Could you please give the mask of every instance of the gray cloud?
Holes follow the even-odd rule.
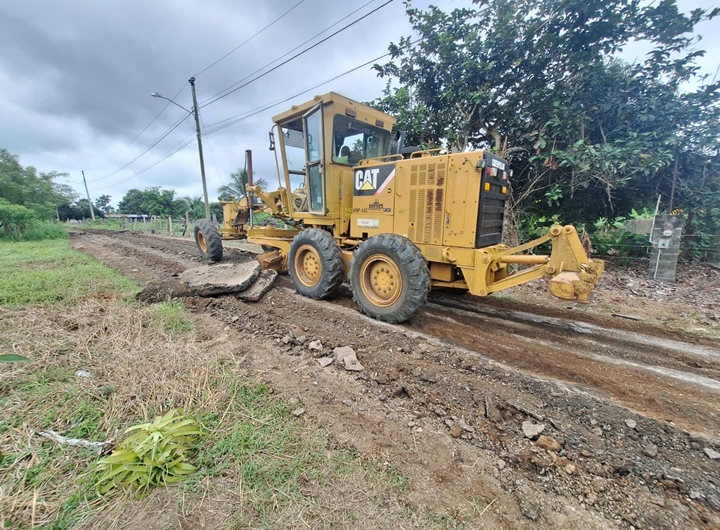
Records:
[[[8,0],[0,4],[0,84],[4,98],[0,99],[0,146],[20,156],[22,164],[71,174],[71,181],[81,181],[80,170],[86,170],[91,195],[110,194],[116,204],[128,189],[155,186],[175,189],[179,196],[201,194],[193,121],[187,120],[160,144],[127,168],[120,170],[183,116],[183,111],[171,105],[132,145],[131,141],[162,109],[166,102],[149,96],[157,91],[189,109],[192,105],[187,79],[221,57],[295,4],[297,0],[252,1],[248,0],[101,0]],[[402,1],[396,0],[382,10],[259,81],[201,110],[205,126],[245,113],[341,73],[386,52],[388,44],[409,33]],[[364,5],[368,0],[337,1],[307,0],[292,13],[214,67],[197,76],[198,100],[204,101],[297,46],[348,13]],[[385,83],[367,68],[206,137],[206,162],[210,195],[226,181],[230,172],[243,165],[244,150],[254,149],[256,170],[271,183],[276,182],[274,159],[267,150],[267,134],[273,115],[316,94],[333,90],[363,101],[379,96]],[[191,140],[186,148],[137,177],[134,173],[156,162],[185,140]],[[383,3],[376,0],[332,31]],[[438,3],[449,9],[469,2],[444,0]],[[717,52],[720,43],[708,38],[701,45]],[[686,10],[711,0],[695,0],[680,7]],[[416,7],[426,7],[430,0],[412,2]]]

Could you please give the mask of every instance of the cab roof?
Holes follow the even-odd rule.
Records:
[[[378,110],[343,96],[334,92],[329,92],[322,95],[317,95],[311,100],[302,104],[292,106],[289,110],[277,115],[272,118],[273,122],[279,124],[296,119],[300,117],[313,108],[321,103],[326,106],[330,104],[336,105],[339,107],[335,112],[341,114],[345,114],[385,129],[391,131],[396,122],[395,118]]]

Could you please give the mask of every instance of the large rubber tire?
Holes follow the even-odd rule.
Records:
[[[370,238],[362,243],[355,252],[350,267],[350,282],[354,300],[359,306],[362,312],[373,318],[390,323],[401,323],[413,317],[426,302],[430,288],[430,276],[427,261],[417,247],[407,238],[392,234],[383,234]]]
[[[204,219],[198,221],[194,228],[194,236],[197,247],[202,257],[207,260],[217,262],[222,261],[223,252],[222,239],[217,229],[210,220]]]
[[[327,232],[321,229],[306,229],[297,234],[291,243],[288,258],[288,264],[289,272],[297,292],[304,296],[315,299],[327,299],[337,292],[343,280],[343,263],[340,250],[334,238]]]

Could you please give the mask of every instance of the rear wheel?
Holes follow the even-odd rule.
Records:
[[[391,323],[401,323],[414,316],[426,301],[430,287],[430,277],[427,262],[418,248],[407,238],[390,234],[385,234],[372,237],[361,244],[354,254],[350,269],[350,281],[354,299],[364,313],[379,320]]]
[[[341,285],[343,277],[343,263],[340,250],[334,238],[326,231],[319,229],[307,229],[300,232],[292,241],[288,257],[289,272],[298,293],[313,299],[324,299],[333,295]]]
[[[222,260],[223,253],[222,240],[220,235],[217,229],[210,220],[204,219],[197,222],[194,229],[194,236],[197,247],[202,257],[207,260],[218,262]]]

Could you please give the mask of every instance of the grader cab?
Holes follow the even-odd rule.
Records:
[[[589,259],[573,226],[553,226],[546,236],[514,248],[501,244],[504,207],[508,194],[510,171],[506,161],[485,150],[450,154],[437,150],[421,151],[401,150],[392,131],[395,120],[386,114],[331,92],[275,116],[270,138],[278,169],[279,189],[268,193],[249,183],[249,197],[224,204],[225,226],[218,231],[209,221],[200,221],[195,230],[197,245],[204,257],[218,262],[222,256],[221,239],[245,239],[268,250],[258,258],[264,267],[289,272],[298,294],[321,300],[332,296],[344,281],[349,281],[354,300],[367,316],[397,324],[410,318],[420,309],[432,287],[459,288],[481,297],[537,278],[548,277],[551,294],[563,299],[587,301],[603,271],[603,261]],[[549,256],[525,253],[550,240],[553,246]],[[511,275],[509,264],[525,266]],[[261,211],[265,218],[257,223]]]

